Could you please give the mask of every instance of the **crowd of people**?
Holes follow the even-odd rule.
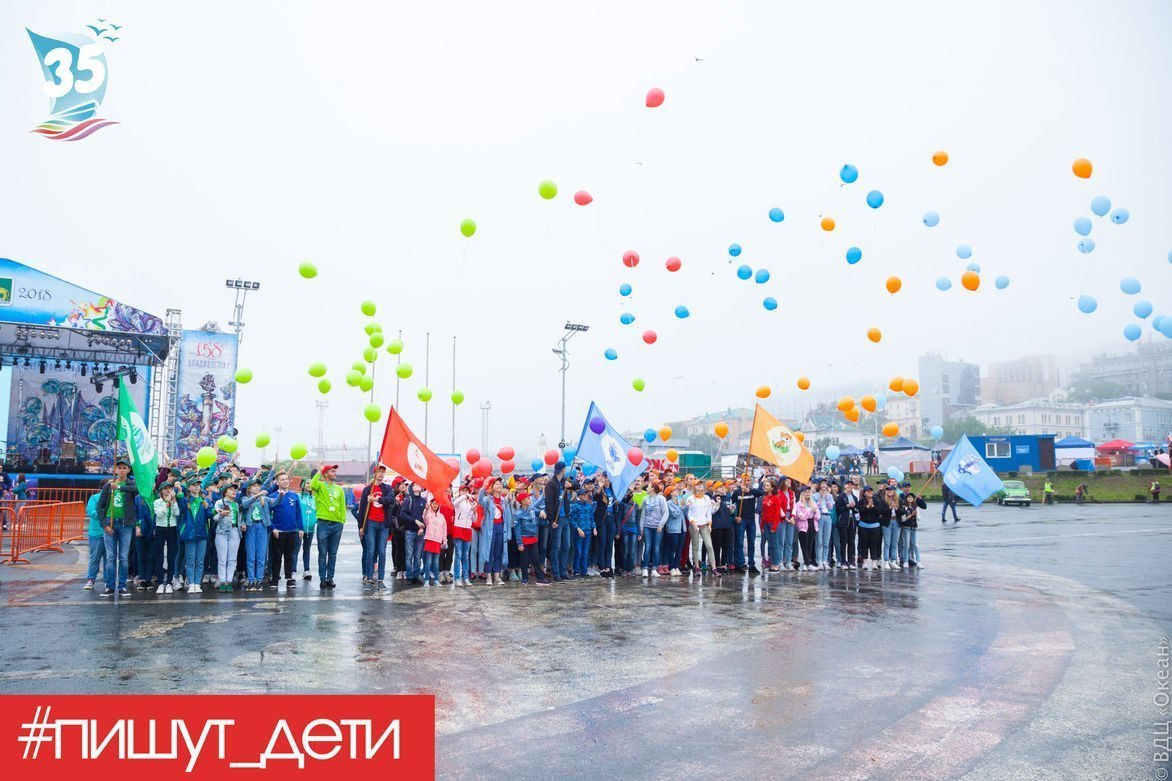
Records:
[[[618,497],[605,473],[590,475],[559,462],[550,475],[466,478],[441,498],[377,466],[370,482],[353,492],[337,483],[337,467],[326,463],[295,487],[289,470],[264,467],[251,474],[229,461],[210,470],[180,472],[175,464],[160,469],[149,504],[120,460],[113,475],[87,503],[90,556],[85,589],[93,589],[104,564],[105,596],[149,590],[159,593],[277,589],[293,589],[316,576],[319,590],[334,589],[339,546],[347,523],[355,527],[362,552],[362,586],[371,592],[386,589],[389,575],[408,585],[502,585],[510,581],[543,585],[586,577],[722,577],[735,574],[759,575],[789,571],[922,568],[916,533],[926,504],[907,484],[885,479],[873,485],[856,476],[816,477],[806,486],[770,470],[726,482],[652,471],[637,478]]]

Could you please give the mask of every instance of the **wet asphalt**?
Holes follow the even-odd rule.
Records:
[[[359,546],[347,528],[334,592],[303,582],[293,591],[157,595],[138,593],[117,605],[81,589],[85,546],[39,556],[27,567],[0,566],[0,693],[277,692],[435,693],[437,700],[437,766],[440,777],[585,778],[620,775],[630,778],[920,778],[1048,779],[1157,777],[1150,734],[1157,715],[1157,643],[1172,634],[1172,507],[1144,505],[1058,506],[962,508],[960,524],[929,519],[920,534],[923,572],[785,573],[768,577],[588,579],[549,587],[394,588],[379,597],[364,593],[359,581]]]

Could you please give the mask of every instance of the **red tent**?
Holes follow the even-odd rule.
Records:
[[[1118,453],[1127,451],[1135,444],[1125,440],[1117,439],[1106,443],[1096,446],[1096,450],[1103,453]]]

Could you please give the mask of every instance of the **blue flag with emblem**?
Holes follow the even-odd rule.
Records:
[[[646,458],[637,466],[631,463],[628,457],[631,446],[609,423],[597,405],[593,401],[589,408],[577,449],[577,457],[588,463],[593,464],[605,472],[610,480],[616,499],[621,500],[631,482],[649,467]]]
[[[1004,484],[993,469],[979,454],[965,434],[939,468],[944,482],[956,495],[975,506],[979,505],[992,494],[1004,488]]]

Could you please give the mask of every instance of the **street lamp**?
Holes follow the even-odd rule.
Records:
[[[566,391],[566,376],[569,365],[567,343],[577,332],[585,332],[590,329],[588,325],[566,322],[564,327],[565,333],[558,343],[558,347],[553,348],[552,352],[560,356],[561,360],[562,387],[561,398],[561,431],[559,448],[564,450],[566,446],[565,423]]]
[[[234,326],[237,334],[238,344],[242,341],[243,319],[243,313],[246,296],[249,291],[259,291],[260,283],[237,278],[226,280],[226,287],[236,291],[233,320],[228,324]]]

